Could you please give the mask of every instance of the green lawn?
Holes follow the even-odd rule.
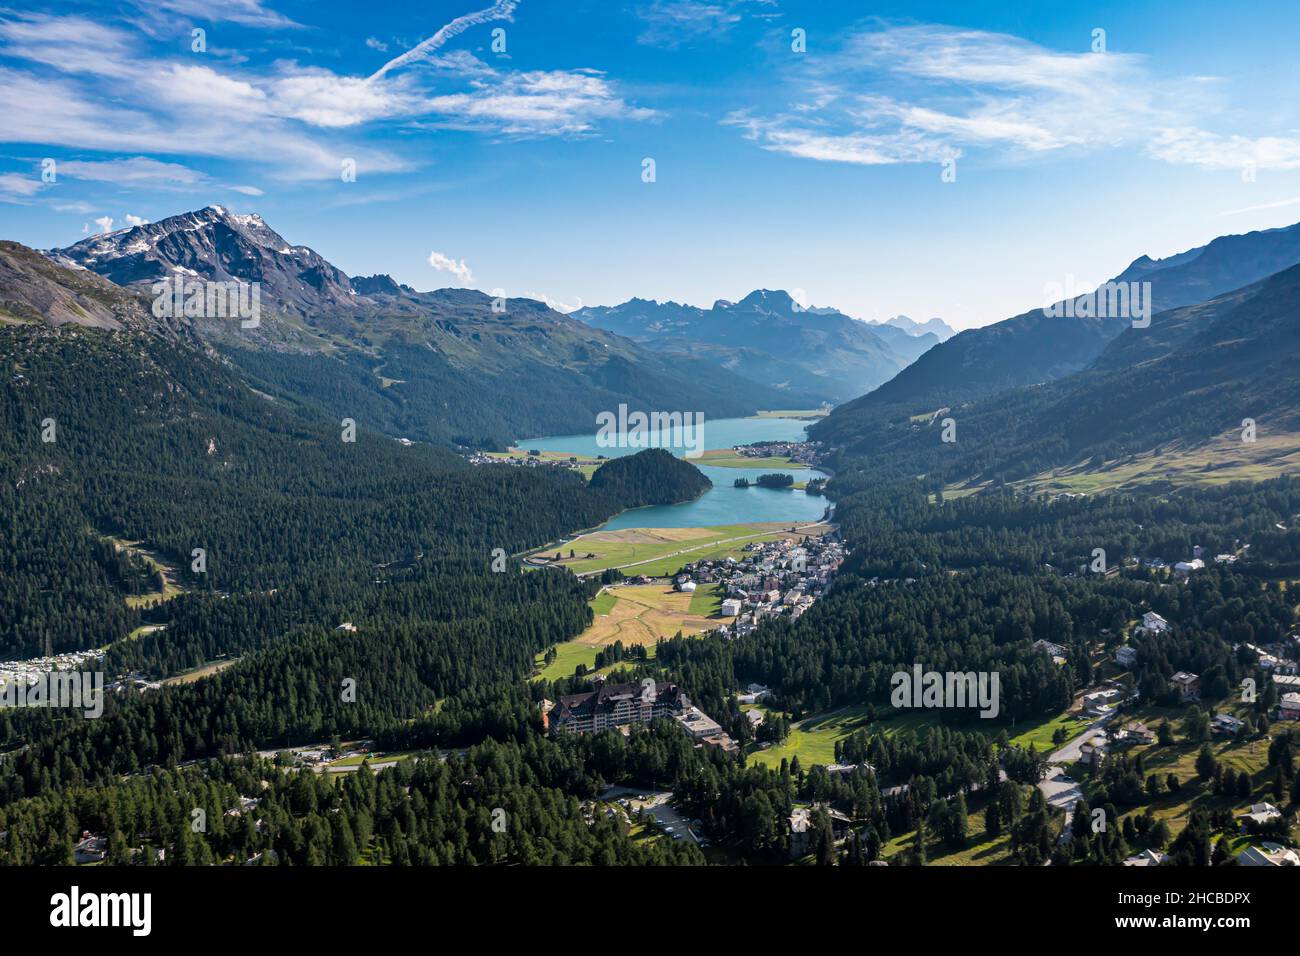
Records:
[[[719,613],[723,594],[721,584],[707,584],[698,586],[691,598],[689,609],[690,613],[699,615],[712,617]]]
[[[919,711],[896,715],[873,723],[867,720],[865,705],[854,705],[806,718],[792,725],[787,739],[767,749],[753,752],[749,758],[765,766],[777,768],[782,760],[798,756],[801,766],[806,769],[814,765],[829,765],[835,762],[834,749],[836,742],[863,728],[888,736],[905,731],[921,728],[935,721],[933,714]]]
[[[555,680],[572,675],[579,664],[585,664],[589,670],[594,666],[597,653],[603,648],[594,645],[582,644],[575,641],[569,641],[556,646],[556,657],[551,663],[543,666],[544,655],[538,655],[537,662],[541,669],[535,679]],[[654,648],[649,648],[650,653]]]
[[[1063,713],[1054,717],[1043,720],[1026,728],[1021,728],[1019,733],[1010,739],[1011,745],[1027,749],[1031,743],[1039,753],[1056,751],[1061,745],[1053,743],[1053,735],[1058,728],[1063,728],[1067,735],[1067,742],[1081,734],[1088,725],[1087,721]]]
[[[622,531],[594,532],[562,545],[545,547],[533,553],[540,558],[551,558],[558,552],[563,558],[558,564],[578,574],[587,574],[613,567],[622,567],[627,575],[665,576],[678,571],[683,565],[704,559],[719,560],[728,556],[740,558],[747,543],[774,540],[790,536],[790,525],[779,523],[754,523],[679,529],[626,529]],[[571,550],[577,555],[572,561],[566,557]],[[825,525],[809,531],[825,531]]]
[[[595,614],[608,614],[613,608],[617,602],[616,596],[607,590],[601,592],[591,603],[591,608]]]

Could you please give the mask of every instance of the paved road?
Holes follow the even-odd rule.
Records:
[[[1115,717],[1115,712],[1094,721],[1083,732],[1057,751],[1049,755],[1046,777],[1038,785],[1050,806],[1065,809],[1065,821],[1063,835],[1069,833],[1074,806],[1082,795],[1080,783],[1066,779],[1066,768],[1080,759],[1082,745],[1104,733],[1106,724]]]

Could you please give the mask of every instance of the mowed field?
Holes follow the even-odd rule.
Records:
[[[626,529],[598,531],[584,535],[564,544],[542,549],[532,555],[531,559],[565,567],[577,574],[587,574],[613,567],[623,568],[628,575],[660,576],[674,573],[684,564],[699,560],[741,556],[746,543],[823,534],[831,529],[825,524],[795,525],[768,522],[707,527]],[[554,561],[555,554],[562,556],[558,562]],[[792,527],[800,528],[798,532],[791,532]]]
[[[706,465],[724,467],[781,469],[785,471],[807,471],[807,466],[794,462],[787,456],[750,457],[741,455],[733,449],[720,449],[706,450],[697,458],[688,460],[697,465]]]
[[[721,598],[715,585],[702,587],[692,594],[674,591],[664,585],[625,585],[605,590],[591,603],[595,614],[592,625],[578,637],[557,647],[557,658],[548,666],[540,656],[538,662],[542,669],[537,678],[554,679],[571,675],[579,663],[592,667],[598,650],[619,641],[625,646],[653,646],[660,638],[671,638],[680,632],[689,636],[719,626],[723,621],[715,616]]]
[[[488,457],[500,459],[512,459],[525,460],[530,457],[536,457],[543,461],[568,461],[576,458],[576,469],[585,477],[590,479],[595,470],[605,462],[587,456],[573,455],[567,452],[549,451],[541,451],[537,456],[530,456],[528,450],[517,447],[510,447],[507,452],[487,452]]]

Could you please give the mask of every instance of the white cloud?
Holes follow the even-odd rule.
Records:
[[[1170,163],[1196,166],[1208,170],[1239,170],[1249,167],[1260,169],[1287,170],[1300,168],[1300,137],[1249,137],[1237,135],[1222,135],[1194,127],[1161,130],[1147,148],[1149,154]]]
[[[0,14],[0,88],[0,128],[6,141],[132,154],[199,156],[267,165],[276,179],[336,179],[344,157],[355,159],[360,175],[407,171],[417,164],[385,148],[342,134],[378,121],[399,120],[407,129],[460,128],[505,135],[584,135],[606,120],[649,118],[654,112],[627,104],[604,76],[588,70],[498,71],[465,50],[440,50],[448,41],[476,24],[511,18],[517,0],[500,0],[492,7],[455,19],[369,77],[341,75],[324,68],[283,60],[259,69],[209,58],[151,56],[142,36],[72,16]],[[122,163],[156,162],[155,176],[112,178],[92,175],[92,164],[82,164],[83,178],[109,182],[199,185],[208,180],[201,174],[142,155]],[[255,0],[234,0],[206,18],[272,26],[293,24]],[[186,0],[175,0],[155,8],[199,17],[206,8]]]
[[[234,185],[229,187],[231,189],[242,194],[252,196],[260,196],[264,195],[264,191],[256,187],[248,185]]]
[[[112,231],[113,221],[112,217],[105,216],[95,219],[94,222],[100,227],[99,230],[102,233],[108,233]]]
[[[206,179],[205,174],[180,164],[163,162],[143,156],[103,161],[60,161],[57,166],[58,175],[91,181],[112,183],[120,185],[151,187],[173,185],[192,185],[200,183]]]
[[[387,52],[389,48],[388,44],[374,37],[367,37],[365,41],[366,47],[381,52]]]
[[[1014,161],[1058,152],[1130,147],[1167,162],[1197,165],[1206,169],[1239,168],[1250,161],[1260,168],[1300,168],[1300,138],[1223,136],[1201,128],[1201,118],[1221,111],[1219,83],[1203,76],[1168,80],[1154,76],[1145,58],[1134,54],[1052,50],[1014,36],[938,25],[909,25],[853,32],[817,58],[797,58],[784,74],[790,105],[780,110],[734,112],[723,120],[766,149],[818,160],[864,164],[925,162],[982,149]]]
[[[890,133],[837,133],[799,126],[784,118],[760,119],[736,112],[725,119],[724,124],[744,129],[746,138],[759,142],[764,149],[800,158],[860,165],[886,165],[900,163],[938,162],[960,156],[960,151],[942,139],[927,136],[917,130],[901,130]]]
[[[472,285],[474,281],[472,273],[470,269],[463,259],[458,261],[437,251],[433,251],[429,254],[428,263],[436,270],[449,273],[466,285]]]
[[[0,198],[26,198],[34,195],[41,190],[44,184],[40,179],[33,178],[17,173],[0,174]]]
[[[570,304],[550,297],[543,293],[535,292],[525,292],[521,298],[530,299],[542,302],[550,308],[556,311],[564,313],[571,313],[583,307],[582,297],[578,297],[575,304]]]
[[[13,14],[6,13],[9,19],[0,19],[0,53],[52,66],[64,72],[81,73],[110,77],[123,77],[129,75],[134,44],[128,33],[78,16],[55,16],[35,13]]]
[[[272,107],[279,115],[292,117],[318,127],[344,127],[399,115],[409,115],[419,110],[418,98],[409,90],[409,84],[403,82],[377,83],[367,78],[340,76],[327,70],[308,68],[271,81]]]
[[[460,121],[471,127],[490,128],[506,134],[571,134],[589,132],[599,120],[619,118],[641,120],[653,117],[655,111],[631,106],[615,94],[605,77],[589,71],[535,71],[508,75],[494,85],[482,84],[476,91],[435,97],[426,105],[453,122]]]
[[[127,213],[125,217],[126,222],[131,226],[141,226],[147,224],[149,220]]]
[[[279,28],[299,26],[293,21],[274,11],[267,9],[261,0],[222,0],[218,3],[211,0],[137,0],[137,4],[145,13],[168,12],[208,22],[231,22],[246,26]]]

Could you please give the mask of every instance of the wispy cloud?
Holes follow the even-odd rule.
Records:
[[[204,22],[229,22],[252,27],[279,28],[299,26],[294,21],[266,7],[262,0],[222,0],[218,2],[211,0],[135,0],[135,4],[145,13],[155,15],[163,13],[180,15]]]
[[[142,156],[104,161],[85,161],[65,160],[57,165],[57,175],[92,181],[137,186],[193,185],[207,178],[204,173],[180,164],[163,162]]]
[[[44,184],[39,178],[35,178],[16,173],[0,174],[0,201],[12,201],[16,199],[25,199],[35,195],[43,188]]]
[[[1300,205],[1300,196],[1291,198],[1234,209],[1221,212],[1219,216],[1227,216],[1266,211],[1274,209]]]
[[[749,14],[764,13],[770,14],[775,6],[774,0],[656,0],[639,6],[637,14],[646,26],[638,37],[640,44],[671,48],[703,41],[715,42],[726,35]]]
[[[404,53],[386,63],[372,75],[371,79],[379,79],[392,71],[429,59],[450,40],[471,27],[496,20],[509,19],[518,5],[518,0],[498,0],[491,7],[456,18],[439,29],[431,36]]]
[[[1168,162],[1196,166],[1209,170],[1241,169],[1252,166],[1258,169],[1286,170],[1300,168],[1300,137],[1294,137],[1222,135],[1194,127],[1161,130],[1147,147],[1149,154]]]
[[[509,136],[584,136],[606,121],[647,119],[653,112],[627,103],[604,75],[580,68],[520,72],[489,65],[467,51],[442,49],[449,41],[474,26],[511,17],[518,0],[499,0],[494,6],[456,18],[369,76],[344,74],[322,66],[281,59],[259,68],[214,57],[157,56],[138,31],[73,15],[0,12],[0,81],[7,93],[0,101],[0,127],[9,141],[121,153],[206,157],[267,165],[276,179],[300,180],[338,178],[344,159],[355,160],[359,175],[408,171],[419,165],[418,151],[404,158],[369,135],[369,127],[390,120],[411,131],[456,128]],[[207,13],[207,19],[271,28],[295,25],[256,0],[236,0]],[[171,0],[153,8],[201,18],[200,3]],[[113,98],[103,96],[104,81],[112,81]]]
[[[1200,128],[1200,119],[1220,112],[1220,92],[1213,80],[1203,77],[1165,79],[1154,75],[1144,56],[1126,53],[1052,50],[1015,36],[939,25],[880,26],[851,32],[835,47],[816,57],[799,58],[783,71],[785,108],[733,112],[722,121],[737,127],[765,149],[818,160],[864,164],[932,162],[981,150],[1011,161],[1064,152],[1079,153],[1111,148],[1134,148],[1160,160],[1211,169],[1238,168],[1248,162],[1265,169],[1300,167],[1300,138],[1221,135]]]

